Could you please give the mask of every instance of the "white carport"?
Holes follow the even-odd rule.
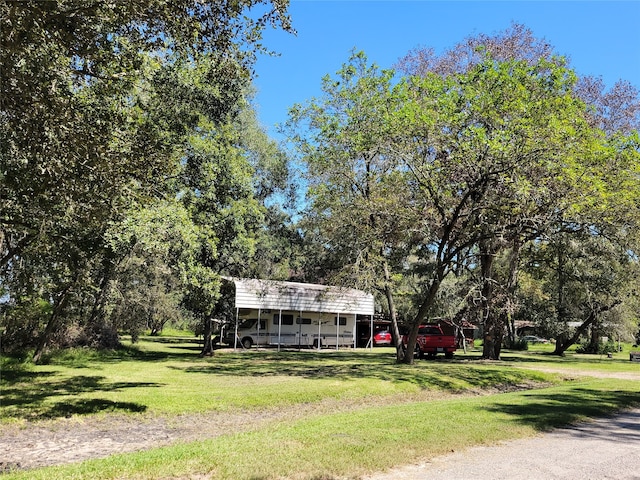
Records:
[[[296,328],[303,332],[302,320],[309,320],[309,324],[304,326],[306,332],[310,332],[314,327],[318,332],[300,334],[296,337],[300,346],[301,335],[308,339],[315,338],[313,345],[320,349],[322,344],[321,339],[335,335],[336,350],[343,341],[346,333],[351,335],[349,345],[356,346],[356,316],[361,315],[368,315],[373,323],[374,307],[374,295],[355,289],[315,284],[256,279],[224,278],[235,285],[235,297],[236,319],[234,347],[238,344],[238,323],[240,311],[258,315],[257,328],[263,323],[269,339],[264,343],[280,346],[288,343],[283,339],[287,335],[292,335],[293,328],[283,324],[283,317],[292,313],[298,314]],[[325,320],[328,315],[334,316],[335,329]],[[259,321],[266,315],[272,314],[273,323]],[[331,333],[328,329],[335,330]]]

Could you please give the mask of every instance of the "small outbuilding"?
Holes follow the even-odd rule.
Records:
[[[224,339],[225,343],[238,347],[249,348],[253,345],[291,346],[320,348],[325,347],[356,346],[356,317],[364,315],[369,316],[373,323],[374,307],[374,295],[359,290],[342,287],[292,282],[253,279],[225,278],[226,282],[232,283],[235,289],[235,297],[236,320],[234,329],[230,329]]]

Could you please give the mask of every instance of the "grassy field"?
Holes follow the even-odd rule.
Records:
[[[536,346],[527,352],[505,352],[501,362],[481,362],[479,350],[457,355],[455,360],[417,361],[415,366],[395,365],[392,349],[287,352],[218,350],[213,358],[198,358],[199,346],[190,338],[150,338],[117,352],[102,353],[80,350],[49,358],[47,364],[38,366],[12,359],[2,358],[0,427],[30,426],[32,422],[55,422],[58,418],[78,417],[88,421],[115,413],[130,415],[133,419],[206,413],[232,415],[241,412],[295,411],[303,407],[313,413],[245,431],[233,432],[213,438],[77,464],[4,474],[2,479],[137,478],[173,478],[266,479],[286,478],[315,479],[351,478],[474,445],[530,435],[590,417],[600,416],[639,403],[640,364],[629,362],[628,348],[610,358],[571,353],[563,358],[550,357],[551,345]]]

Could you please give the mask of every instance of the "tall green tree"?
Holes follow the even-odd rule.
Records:
[[[3,77],[1,84],[2,160],[2,266],[6,266],[42,233],[63,220],[69,203],[90,219],[107,203],[112,204],[133,180],[137,187],[154,188],[156,180],[175,168],[174,146],[186,128],[194,126],[194,116],[163,117],[151,108],[158,104],[141,90],[155,81],[156,94],[167,93],[180,81],[171,73],[172,63],[191,61],[206,52],[213,52],[217,59],[209,66],[208,79],[212,87],[204,99],[213,119],[223,116],[234,103],[242,86],[238,79],[246,77],[263,27],[270,22],[289,29],[285,2],[272,2],[272,8],[253,20],[242,14],[246,9],[264,2],[243,1],[230,5],[190,0],[151,2],[136,0],[125,4],[96,1],[62,0],[58,1],[4,1],[0,3],[1,31],[0,69]],[[155,63],[168,65],[163,69],[149,68],[149,55],[155,56]],[[184,94],[157,99],[176,105]]]
[[[247,107],[242,110],[236,121],[239,145],[252,168],[254,196],[261,206],[263,220],[259,229],[255,232],[256,238],[254,254],[249,258],[244,259],[242,275],[251,278],[266,278],[282,280],[299,277],[302,273],[302,264],[303,260],[302,245],[303,241],[294,219],[298,202],[297,198],[300,186],[299,180],[291,168],[290,158],[278,144],[268,136],[256,117],[256,110],[251,102],[253,98],[250,91]]]
[[[314,280],[350,285],[379,293],[387,307],[394,329],[398,359],[403,357],[398,329],[393,291],[402,260],[406,258],[407,234],[410,230],[410,220],[405,214],[406,205],[411,201],[406,188],[406,175],[398,167],[397,158],[391,148],[391,139],[397,134],[392,117],[400,107],[399,98],[393,95],[392,83],[394,72],[369,65],[364,54],[355,52],[335,77],[327,76],[322,79],[323,97],[292,108],[289,125],[291,137],[296,143],[306,168],[306,180],[308,184],[308,208],[301,223],[315,264],[306,274]]]
[[[630,321],[637,323],[637,296],[635,287],[638,281],[638,264],[630,250],[629,235],[621,228],[617,232],[600,230],[593,226],[584,229],[577,225],[565,224],[562,229],[546,240],[531,245],[525,270],[534,277],[540,291],[540,295],[530,295],[522,301],[529,309],[544,313],[533,318],[544,333],[556,339],[554,354],[561,355],[572,345],[589,337],[588,350],[598,354],[598,346],[603,335],[611,336],[615,331],[619,337],[623,331],[634,332]]]
[[[174,199],[132,209],[123,221],[113,225],[107,233],[107,240],[118,260],[114,268],[113,276],[106,286],[105,321],[117,331],[129,331],[134,337],[146,328],[153,334],[159,332],[167,321],[182,314],[180,307],[191,284],[201,277],[197,272],[198,264],[197,257],[203,243],[209,241],[207,235],[191,221],[189,213],[180,202]],[[210,289],[214,296],[217,290],[217,276],[210,279]]]
[[[247,93],[238,104],[238,114],[229,117],[229,123],[222,128],[206,122],[192,135],[184,158],[178,196],[189,212],[194,223],[204,232],[208,232],[211,246],[202,245],[197,263],[216,275],[270,277],[277,275],[288,279],[290,265],[295,260],[286,256],[286,252],[294,253],[281,242],[280,231],[287,231],[288,225],[285,212],[279,201],[287,196],[291,186],[287,158],[267,135],[257,121]],[[190,310],[208,324],[208,319],[212,317],[218,298],[217,290],[214,297],[202,303],[202,295],[186,295],[185,300]],[[209,328],[205,328],[205,347],[202,354],[210,354],[213,348],[209,343]],[[275,242],[277,248],[270,251]],[[269,261],[263,259],[268,255]]]
[[[260,43],[261,31],[268,25],[291,29],[286,14],[287,2],[255,2],[250,0],[227,4],[189,0],[150,2],[139,0],[125,3],[62,0],[49,2],[31,1],[0,1],[0,70],[3,75],[0,110],[0,184],[2,203],[0,218],[0,264],[3,288],[9,300],[8,308],[44,300],[53,306],[36,352],[40,352],[65,312],[94,315],[101,310],[103,288],[110,278],[115,260],[103,240],[109,225],[125,217],[130,204],[175,194],[169,185],[178,171],[188,136],[199,127],[203,115],[213,124],[228,123],[227,116],[235,111],[251,73],[255,52],[263,49]],[[254,6],[263,13],[246,15]]]
[[[495,61],[489,57],[465,73],[446,76],[432,74],[412,79],[404,85],[412,100],[406,103],[402,113],[409,135],[402,137],[398,148],[415,177],[417,206],[422,213],[422,220],[417,225],[425,233],[422,239],[423,258],[432,264],[432,277],[428,283],[413,325],[411,340],[416,333],[418,324],[429,316],[442,280],[451,272],[460,253],[473,246],[477,249],[481,270],[483,302],[491,302],[493,283],[492,263],[499,248],[497,241],[510,236],[527,217],[513,224],[514,219],[520,219],[524,207],[533,203],[547,205],[561,211],[571,205],[571,195],[585,185],[572,180],[577,172],[584,173],[594,155],[592,151],[599,137],[584,121],[584,106],[571,95],[575,76],[560,60],[531,62],[523,61]],[[501,339],[502,325],[498,325],[491,304],[484,305],[485,357],[494,359],[499,351],[495,346]]]
[[[422,289],[415,298],[417,310],[411,324],[408,349],[415,343],[419,324],[434,316],[441,284],[459,265],[461,256],[475,250],[482,273],[482,301],[492,302],[492,261],[500,247],[496,242],[522,230],[525,221],[532,221],[527,205],[561,211],[573,207],[572,196],[595,178],[593,164],[602,160],[598,133],[587,125],[584,104],[573,96],[574,75],[560,59],[531,61],[497,61],[489,56],[463,73],[406,77],[392,87],[390,73],[380,76],[367,71],[361,59],[343,68],[337,81],[325,80],[326,101],[292,113],[308,121],[310,128],[297,137],[311,176],[312,222],[323,235],[321,244],[352,269],[354,265],[383,265],[378,259],[398,258],[393,267],[407,266],[410,258],[425,278]],[[485,316],[486,358],[496,358],[502,325],[497,324],[496,315]],[[368,270],[382,277],[381,268]],[[493,312],[489,302],[483,311]]]
[[[499,355],[504,324],[511,342],[515,340],[514,315],[517,311],[516,291],[518,284],[519,254],[528,241],[549,236],[569,215],[572,222],[587,222],[610,217],[612,212],[629,212],[629,208],[613,205],[610,199],[615,198],[632,203],[637,186],[632,185],[635,177],[633,164],[621,157],[633,155],[634,133],[640,124],[640,98],[636,89],[627,82],[620,81],[607,91],[601,79],[582,77],[573,83],[572,93],[587,105],[581,117],[582,123],[586,119],[589,126],[602,131],[608,140],[600,139],[593,143],[592,153],[571,176],[582,179],[582,187],[576,183],[574,190],[575,205],[569,208],[556,205],[556,195],[570,192],[564,188],[557,190],[549,180],[537,192],[527,188],[514,195],[518,202],[518,208],[499,213],[510,227],[506,229],[486,221],[485,226],[494,230],[493,238],[482,242],[476,250],[479,259],[474,263],[482,265],[478,273],[479,288],[483,293],[476,304],[482,306],[484,319],[496,318],[490,341],[485,341],[485,356]],[[534,66],[541,58],[554,63],[554,50],[547,42],[534,37],[532,31],[520,24],[514,24],[509,29],[492,36],[482,34],[468,38],[440,55],[427,48],[416,49],[399,61],[399,68],[406,73],[423,76],[433,74],[445,77],[468,72],[488,58],[498,61],[522,61]],[[498,273],[493,267],[494,258],[508,259],[508,271],[501,266]],[[590,219],[576,217],[576,213],[588,210],[593,214]],[[538,179],[538,172],[530,171],[533,186]],[[621,223],[626,223],[632,218],[628,216]]]

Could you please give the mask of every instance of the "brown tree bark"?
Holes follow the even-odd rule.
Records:
[[[485,243],[480,259],[481,266],[482,284],[481,294],[482,296],[481,304],[482,308],[484,332],[483,337],[483,351],[482,358],[485,359],[495,360],[499,359],[502,339],[502,332],[499,318],[493,310],[493,277],[492,279],[494,258],[493,250]]]
[[[384,266],[385,281],[384,292],[388,305],[392,328],[392,332],[396,349],[396,363],[400,363],[404,361],[405,353],[402,340],[400,335],[397,320],[397,314],[393,297],[391,286],[390,287],[391,277],[387,263],[385,261]]]
[[[555,349],[553,353],[554,355],[563,356],[565,351],[579,340],[580,336],[586,332],[590,325],[591,325],[597,320],[599,315],[614,308],[622,302],[618,300],[609,305],[603,305],[593,308],[586,319],[584,321],[576,330],[573,335],[567,338],[560,338],[556,339]]]
[[[212,319],[207,317],[204,321],[204,328],[203,337],[204,341],[203,348],[199,356],[213,356],[214,352],[212,340]]]
[[[444,271],[442,268],[433,280],[428,290],[426,298],[425,298],[411,324],[411,330],[408,337],[403,363],[408,364],[414,364],[414,357],[413,353],[415,349],[419,328],[421,324],[425,319],[430,311],[435,301],[438,290],[444,276]]]
[[[44,331],[39,340],[33,356],[33,362],[37,364],[40,360],[52,335],[57,329],[61,312],[63,311],[68,299],[68,296],[73,284],[69,284],[60,294],[55,304]]]

